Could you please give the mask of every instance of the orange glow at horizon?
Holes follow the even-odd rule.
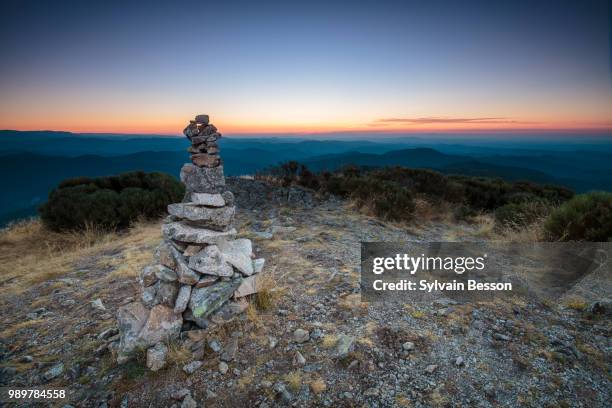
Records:
[[[413,123],[408,125],[403,123],[382,123],[373,121],[366,123],[306,123],[241,122],[233,120],[222,119],[216,120],[211,116],[211,122],[218,128],[221,133],[234,134],[284,134],[350,132],[385,133],[469,132],[538,131],[569,131],[573,130],[596,131],[612,131],[612,122],[586,122],[580,121],[536,122],[518,121],[506,123]],[[0,121],[0,129],[6,129],[28,131],[43,130],[66,131],[76,133],[105,133],[140,134],[181,135],[183,129],[190,118],[158,118],[141,118],[130,120],[103,121],[81,120],[77,118],[71,121],[55,120],[24,124],[16,121]]]

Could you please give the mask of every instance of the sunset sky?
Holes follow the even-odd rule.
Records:
[[[247,2],[219,1],[140,3],[129,1],[83,2],[11,0],[2,2],[0,14],[0,129],[41,129],[98,132],[178,134],[193,114],[208,113],[223,133],[285,133],[346,131],[409,132],[495,130],[612,129],[611,14],[608,1],[356,1],[348,2],[318,1]]]

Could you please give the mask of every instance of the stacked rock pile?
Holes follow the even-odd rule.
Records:
[[[209,121],[208,115],[199,115],[185,128],[184,133],[192,143],[190,149],[192,164],[186,163],[181,170],[180,179],[186,186],[186,196],[182,203],[169,204],[168,209],[169,215],[162,227],[163,241],[156,251],[155,264],[145,267],[140,276],[142,295],[140,300],[121,307],[118,313],[120,336],[118,362],[127,361],[137,349],[149,348],[148,354],[164,354],[165,342],[179,337],[181,331],[207,328],[210,323],[219,324],[229,321],[245,310],[249,303],[243,297],[256,293],[260,286],[259,277],[264,265],[264,259],[254,259],[251,241],[247,239],[235,239],[236,231],[232,226],[235,210],[233,194],[226,189],[223,167],[217,142],[221,135]]]

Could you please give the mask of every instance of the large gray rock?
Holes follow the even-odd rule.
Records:
[[[182,285],[178,293],[175,304],[174,309],[174,313],[182,313],[186,310],[189,300],[191,294],[192,286],[188,285]]]
[[[204,193],[221,193],[225,186],[225,179],[222,165],[212,168],[201,168],[193,164],[184,164],[181,170],[180,177],[181,181],[185,184],[189,192]]]
[[[347,356],[351,352],[354,350],[355,342],[355,337],[344,334],[341,334],[338,339],[334,352],[334,356],[338,358],[343,358]]]
[[[226,261],[235,267],[246,276],[250,276],[254,273],[253,262],[251,257],[252,253],[252,244],[250,240],[246,239],[238,239],[236,240],[220,241],[218,245],[219,249],[222,253]]]
[[[183,366],[183,371],[188,374],[192,374],[201,367],[202,367],[203,363],[204,362],[200,361],[196,360],[197,361],[192,361],[189,363]]]
[[[236,197],[236,203],[239,208],[259,209],[269,207],[275,204],[286,205],[301,208],[310,208],[314,206],[317,201],[314,191],[299,186],[285,187],[278,187],[259,180],[246,179],[237,177],[229,177],[225,180],[228,187]]]
[[[177,274],[175,271],[162,265],[154,265],[150,267],[154,270],[154,271],[156,278],[159,280],[167,282],[173,282],[177,280],[178,279]]]
[[[141,286],[146,287],[148,287],[154,284],[158,281],[158,278],[156,274],[156,268],[153,266],[146,266],[142,271],[139,278]]]
[[[208,125],[209,123],[209,115],[204,114],[200,114],[195,117],[195,122],[202,125]]]
[[[205,228],[221,231],[225,231],[233,221],[235,211],[235,207],[231,206],[212,208],[189,203],[176,203],[168,205],[168,213],[182,219],[188,220],[190,224]]]
[[[150,308],[154,306],[156,304],[157,300],[156,296],[158,288],[157,281],[156,284],[147,287],[143,287],[143,291],[141,297],[143,303],[146,307]]]
[[[165,366],[168,352],[168,347],[162,343],[158,343],[153,347],[149,348],[147,351],[146,360],[146,364],[148,368],[152,371],[157,371]]]
[[[147,320],[138,335],[138,342],[143,347],[149,347],[159,342],[163,342],[178,338],[182,325],[183,320],[181,315],[174,313],[173,309],[165,305],[156,305],[151,310]]]
[[[197,254],[189,258],[189,267],[203,274],[221,276],[232,276],[234,272],[232,266],[226,262],[217,245],[209,245]]]
[[[254,273],[257,274],[263,271],[263,270],[265,263],[265,259],[263,258],[258,258],[253,261],[253,265]]]
[[[198,407],[197,403],[193,398],[191,395],[186,395],[184,399],[183,399],[181,403],[180,408],[196,408]]]
[[[306,330],[299,328],[294,331],[293,336],[294,341],[298,343],[302,343],[307,342],[310,338],[310,333]]]
[[[189,267],[186,259],[176,248],[172,248],[172,254],[177,264],[177,268],[178,282],[189,285],[195,285],[198,281],[200,279],[200,275],[195,271]]]
[[[236,231],[234,228],[223,232],[208,230],[187,225],[180,222],[170,222],[162,226],[162,231],[165,238],[187,243],[204,244],[216,244],[225,239],[231,239],[236,235]]]
[[[202,153],[193,153],[191,156],[192,162],[196,165],[200,167],[207,168],[212,168],[216,167],[220,165],[221,161],[218,155],[214,154]]]
[[[118,362],[121,363],[126,361],[131,353],[135,350],[139,343],[139,335],[147,320],[149,315],[149,311],[141,302],[134,302],[119,308],[117,317],[120,334],[120,341],[118,351]]]
[[[174,259],[171,254],[171,246],[168,242],[163,241],[158,247],[156,251],[155,256],[159,263],[164,266],[173,270],[177,268]]]
[[[207,126],[201,127],[200,131],[200,135],[205,136],[210,136],[215,135],[215,139],[217,139],[221,137],[221,136],[217,131],[218,129],[212,124],[208,124]]]
[[[229,341],[224,348],[222,353],[220,357],[221,360],[227,362],[234,360],[236,354],[238,349],[238,339],[234,337]]]
[[[211,321],[217,324],[222,324],[230,322],[247,309],[249,305],[248,301],[242,299],[238,301],[229,301],[227,302],[210,316]]]
[[[214,194],[204,193],[191,193],[191,202],[194,204],[203,205],[213,207],[222,207],[226,205],[225,200],[222,195],[218,193]]]
[[[188,245],[182,253],[186,257],[190,257],[195,255],[199,252],[204,248],[204,245]]]
[[[58,377],[63,374],[64,370],[64,366],[63,362],[61,362],[56,364],[46,371],[43,375],[44,379],[48,381]]]
[[[190,123],[184,130],[183,132],[186,137],[191,140],[191,139],[199,134],[199,129],[196,123]]]
[[[244,278],[241,284],[237,289],[234,294],[234,298],[239,298],[247,296],[253,294],[257,293],[261,288],[262,275],[256,274],[251,276]]]
[[[172,307],[174,307],[179,290],[179,286],[177,282],[170,282],[160,281],[156,284],[157,288],[154,304],[163,304]]]
[[[218,147],[216,141],[222,136],[218,133],[214,132],[215,133],[205,134],[211,130],[206,128],[205,129],[201,129],[198,135],[191,138],[193,148],[202,149],[206,149],[209,147]]]
[[[203,275],[200,279],[196,284],[196,288],[201,288],[210,286],[217,282],[220,279],[216,276],[210,275]]]
[[[230,191],[226,191],[221,194],[223,199],[225,200],[225,204],[229,206],[233,206],[235,201],[235,198],[232,192]]]
[[[241,283],[242,279],[235,279],[223,282],[219,282],[211,286],[202,288],[197,288],[192,290],[189,307],[195,317],[200,318],[204,318],[208,316],[223,305],[232,295]]]

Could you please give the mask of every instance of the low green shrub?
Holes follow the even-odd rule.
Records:
[[[356,177],[349,179],[349,183],[354,187],[350,196],[360,207],[368,207],[378,217],[391,220],[400,220],[407,221],[412,219],[413,214],[415,207],[414,198],[410,190],[396,183],[388,181],[382,181],[374,177]]]
[[[549,239],[557,241],[579,241],[602,242],[612,241],[612,193],[606,192],[594,192],[590,193],[577,195],[554,210],[547,219],[544,225],[545,230],[549,236]]]
[[[369,206],[376,215],[391,219],[411,219],[414,208],[414,195],[421,195],[431,204],[452,203],[455,217],[459,219],[466,219],[483,212],[495,211],[497,222],[501,225],[518,227],[527,225],[549,213],[551,207],[556,206],[573,197],[573,191],[563,187],[538,184],[526,181],[512,182],[492,178],[454,175],[445,175],[439,172],[427,169],[418,169],[396,166],[381,168],[371,168],[348,165],[336,171],[317,174],[310,171],[303,164],[293,161],[284,163],[267,171],[272,176],[284,185],[299,184],[327,194],[331,194],[346,198],[351,198],[361,206]]]
[[[38,209],[43,223],[49,228],[56,231],[77,230],[92,226],[104,229],[125,228],[132,222],[139,218],[155,218],[165,213],[168,204],[182,200],[184,193],[184,186],[172,176],[162,173],[128,172],[116,176],[93,178],[84,177],[69,179],[61,182],[58,187],[50,192],[48,201]]]

